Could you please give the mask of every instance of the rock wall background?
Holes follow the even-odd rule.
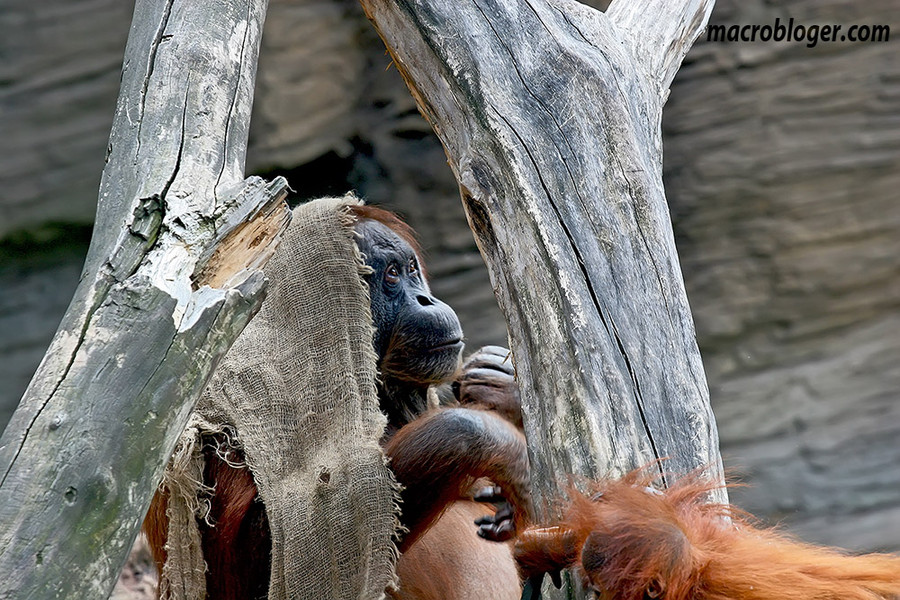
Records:
[[[665,113],[665,175],[676,235],[727,464],[740,468],[751,487],[732,493],[742,506],[785,524],[806,539],[858,548],[900,548],[900,233],[900,34],[881,44],[709,44],[698,45],[680,74]],[[890,24],[899,31],[900,2],[892,1],[860,2],[718,2],[713,23],[773,23],[776,16],[806,24]]]
[[[666,182],[676,235],[727,464],[737,468],[750,487],[732,492],[739,505],[808,539],[863,550],[900,550],[900,165],[900,1],[719,0],[713,23],[764,24],[792,17],[801,24],[892,24],[896,38],[882,44],[697,44],[676,79],[664,118]],[[443,151],[418,112],[355,0],[271,0],[259,73],[247,171],[286,174],[301,198],[356,189],[361,195],[405,213],[426,244],[436,294],[458,309],[472,346],[505,341],[505,327],[469,231]],[[48,0],[42,3],[8,0],[0,14],[0,427],[4,426],[46,347],[74,289],[88,241],[132,6],[120,0]]]

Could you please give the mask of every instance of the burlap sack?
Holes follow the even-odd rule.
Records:
[[[269,599],[376,599],[384,596],[385,587],[392,582],[396,550],[391,538],[397,527],[397,490],[378,443],[385,426],[375,389],[376,361],[367,287],[360,277],[366,268],[353,239],[353,218],[346,209],[356,198],[321,199],[298,207],[278,251],[265,269],[271,287],[261,310],[237,340],[216,371],[172,459],[164,482],[170,490],[168,560],[161,580],[161,598],[176,600],[202,600],[205,595],[205,577],[196,519],[203,518],[202,456],[200,439],[204,434],[226,432],[243,450],[268,514],[273,542]]]

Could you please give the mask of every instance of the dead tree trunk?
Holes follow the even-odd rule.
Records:
[[[94,234],[80,284],[54,339],[0,442],[0,598],[106,598],[116,581],[169,455],[213,368],[261,303],[265,284],[258,267],[267,260],[289,218],[283,178],[268,184],[257,178],[244,179],[243,170],[258,50],[267,0],[138,0],[124,60],[122,85],[101,185]]]
[[[662,183],[661,112],[671,82],[685,53],[707,23],[713,0],[616,0],[605,14],[570,0],[362,0],[423,112],[439,135],[460,185],[462,199],[509,326],[510,341],[522,390],[536,504],[545,507],[560,494],[568,473],[592,477],[614,475],[660,457],[669,457],[664,470],[684,472],[706,465],[721,475],[717,435],[677,256]]]

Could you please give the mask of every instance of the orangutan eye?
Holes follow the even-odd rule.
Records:
[[[417,262],[415,258],[411,258],[408,265],[408,270],[411,276],[415,276],[419,270]]]
[[[388,266],[385,272],[384,278],[385,282],[392,285],[397,285],[400,281],[400,274],[399,270],[397,266],[392,264],[393,265]]]
[[[652,580],[648,586],[645,592],[645,598],[651,599],[655,599],[662,598],[663,594],[663,588],[661,583],[657,580]]]

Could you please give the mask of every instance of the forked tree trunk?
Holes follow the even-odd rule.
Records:
[[[48,351],[0,442],[0,598],[106,598],[116,581],[169,455],[216,363],[261,304],[266,284],[257,268],[267,260],[290,216],[284,202],[287,185],[282,178],[268,184],[257,178],[244,179],[243,169],[258,50],[267,0],[138,0],[124,60],[122,85],[100,190],[94,234],[80,285]]]
[[[422,110],[442,141],[461,190],[462,199],[509,325],[510,341],[521,387],[533,470],[533,492],[544,517],[571,475],[594,477],[616,474],[666,456],[662,469],[683,473],[705,465],[721,477],[717,433],[708,400],[708,390],[677,257],[662,181],[661,113],[670,85],[686,51],[706,25],[713,0],[616,0],[605,14],[571,0],[361,0]]]

